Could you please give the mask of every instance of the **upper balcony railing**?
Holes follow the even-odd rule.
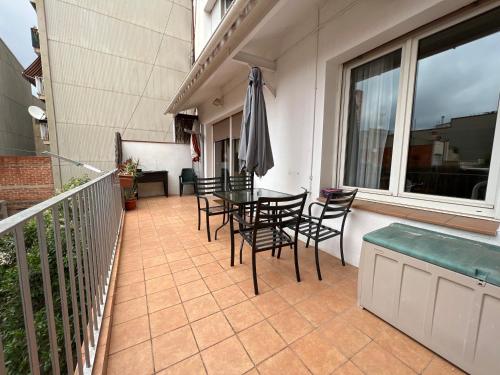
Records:
[[[85,184],[56,196],[0,222],[0,374],[82,374],[92,367],[103,316],[109,281],[122,220],[122,199],[116,171],[111,171]]]

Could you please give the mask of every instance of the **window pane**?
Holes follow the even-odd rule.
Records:
[[[419,47],[406,179],[405,191],[444,196],[484,200],[490,165],[500,89],[500,8],[492,11],[421,40]]]
[[[389,185],[392,151],[400,73],[401,49],[355,68],[351,70],[349,99],[347,140],[344,179],[344,185],[377,189],[388,189]]]

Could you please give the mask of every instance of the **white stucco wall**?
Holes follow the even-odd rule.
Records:
[[[123,160],[128,158],[139,159],[139,166],[143,171],[154,170],[168,170],[169,195],[179,195],[179,187],[178,178],[181,173],[182,168],[192,168],[190,145],[169,143],[136,142],[130,141],[126,141],[122,142]],[[163,195],[163,187],[161,183],[148,183],[139,185],[139,194],[141,197],[158,195]],[[192,188],[186,187],[183,192],[187,194],[192,194]]]
[[[291,193],[299,192],[302,185],[312,191],[310,199],[316,198],[321,187],[336,186],[336,168],[338,117],[336,110],[339,99],[339,84],[341,77],[341,67],[343,63],[472,2],[467,0],[430,0],[420,1],[402,0],[352,1],[327,1],[320,10],[320,27],[318,32],[317,8],[312,8],[309,14],[304,14],[302,24],[295,26],[300,32],[289,31],[286,38],[275,48],[282,48],[272,80],[277,92],[276,99],[265,90],[270,134],[276,166],[262,179],[256,179],[256,185]],[[392,217],[354,209],[347,225],[345,240],[346,259],[350,264],[358,265],[362,236],[366,233],[394,222],[401,222],[471,238],[500,244],[500,237],[481,236],[467,232],[402,220]],[[224,93],[224,106],[216,107],[207,102],[199,107],[200,118],[203,123],[210,124],[241,108],[245,93],[245,84],[227,86],[236,87]],[[338,255],[338,238],[320,244],[323,250]],[[207,155],[211,155],[213,143],[207,130]],[[209,173],[212,169],[209,164],[206,169]]]

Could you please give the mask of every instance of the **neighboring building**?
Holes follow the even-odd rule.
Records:
[[[315,0],[307,1],[285,0],[234,0],[221,19],[226,1],[194,0],[196,62],[175,97],[168,104],[168,112],[173,114],[195,108],[203,126],[206,152],[204,168],[207,176],[221,175],[221,170],[236,171],[238,139],[249,66],[261,66],[266,84],[264,90],[275,165],[261,180],[257,178],[255,185],[296,194],[305,186],[311,191],[310,200],[316,200],[322,187],[359,188],[355,208],[349,219],[344,248],[348,249],[347,261],[358,265],[362,235],[396,221],[499,244],[500,237],[476,234],[500,219],[500,135],[498,113],[500,86],[500,1],[444,0],[415,1],[407,0]],[[320,245],[325,250],[338,255],[338,240],[330,240]],[[468,222],[469,217],[486,219],[480,225]]]
[[[50,142],[50,151],[61,156],[87,163],[104,170],[115,167],[115,133],[120,132],[123,139],[135,141],[174,141],[172,117],[164,115],[165,103],[172,98],[191,66],[192,54],[192,27],[191,0],[111,0],[92,2],[49,0],[37,0],[38,29]],[[53,158],[53,169],[55,184],[59,186],[71,177],[88,171]]]
[[[28,112],[29,105],[35,105],[44,106],[39,100],[33,97],[30,84],[22,77],[23,68],[16,58],[3,41],[0,38],[0,155],[34,155],[36,151],[35,142],[36,132],[34,133],[32,119]]]

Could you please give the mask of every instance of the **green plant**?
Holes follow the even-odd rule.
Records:
[[[139,160],[137,159],[128,158],[120,167],[120,173],[126,175],[133,177],[133,182],[132,187],[124,189],[124,195],[126,200],[131,200],[136,198],[137,192],[137,182],[136,180],[140,173],[138,170]]]

